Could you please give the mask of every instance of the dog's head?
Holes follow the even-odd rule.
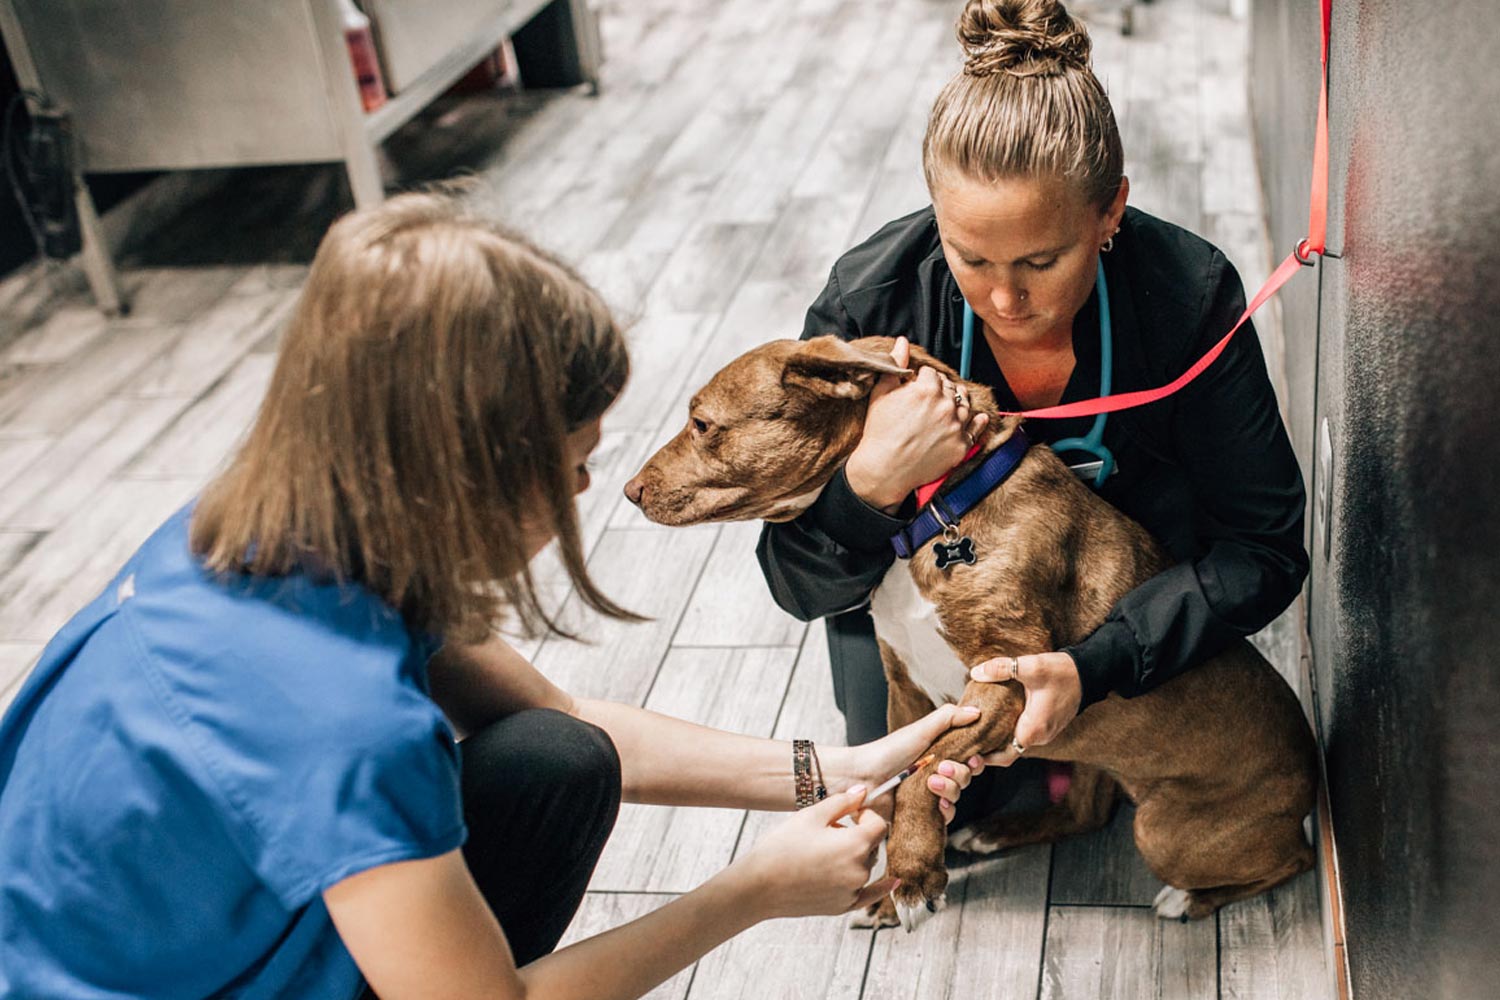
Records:
[[[732,361],[692,398],[686,426],[651,458],[625,488],[626,495],[654,522],[673,525],[756,519],[789,521],[809,506],[859,440],[869,394],[882,375],[908,373],[891,360],[892,338],[865,338],[852,343],[826,336],[806,341],[781,340],[766,343]]]

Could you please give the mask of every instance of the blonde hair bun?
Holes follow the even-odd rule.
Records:
[[[964,75],[982,77],[1004,72],[1018,77],[1059,75],[1071,69],[1089,69],[1091,42],[1085,28],[1056,0],[968,0],[957,22],[957,36],[966,56]]]

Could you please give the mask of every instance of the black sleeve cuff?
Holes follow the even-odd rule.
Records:
[[[837,543],[851,551],[871,553],[890,549],[890,538],[907,525],[915,513],[915,500],[909,495],[895,515],[889,515],[865,502],[848,484],[842,465],[807,512],[814,525]]]
[[[1080,643],[1062,650],[1073,658],[1078,670],[1082,689],[1080,711],[1092,704],[1103,699],[1113,690],[1127,696],[1134,693],[1134,682],[1140,650],[1129,624],[1122,620],[1110,620]]]

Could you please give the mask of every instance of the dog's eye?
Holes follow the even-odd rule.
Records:
[[[707,434],[709,427],[708,422],[700,418],[694,417],[691,421],[695,431],[699,434]]]

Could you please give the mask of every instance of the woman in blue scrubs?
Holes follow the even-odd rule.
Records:
[[[142,545],[103,592],[56,636],[0,725],[0,997],[352,997],[367,987],[389,998],[442,995],[568,998],[635,997],[764,917],[846,912],[890,891],[869,873],[885,823],[862,805],[865,786],[898,771],[961,717],[947,708],[877,743],[796,755],[787,743],[718,732],[628,706],[569,697],[493,634],[504,613],[547,629],[527,562],[554,538],[578,598],[608,616],[630,618],[587,578],[573,496],[589,485],[585,462],[629,370],[622,335],[600,301],[565,265],[437,195],[408,195],[336,223],[318,251],[254,428],[226,470]],[[551,954],[576,909],[622,801],[777,809],[808,806],[708,883],[633,923]],[[969,771],[958,765],[935,789],[949,814]]]

